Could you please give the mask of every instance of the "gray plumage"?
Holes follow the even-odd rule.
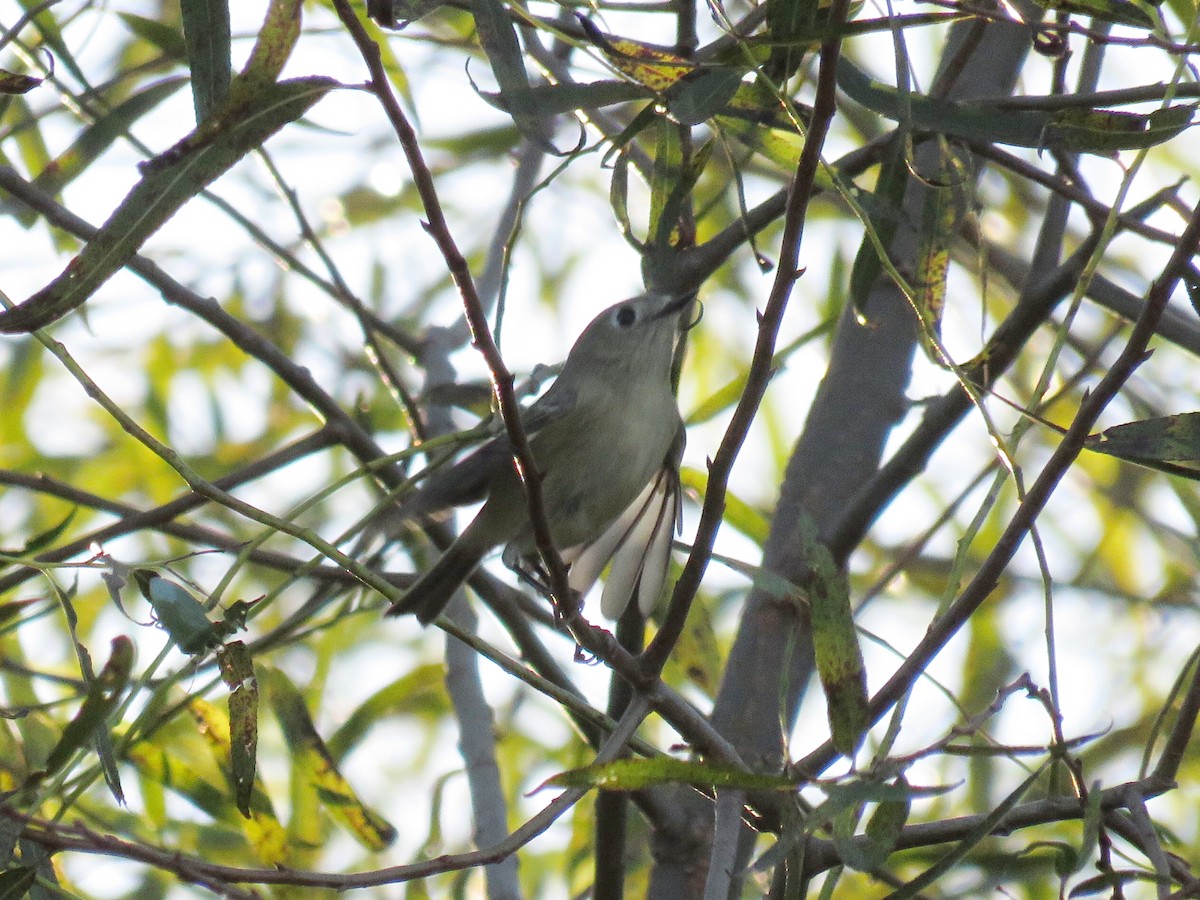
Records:
[[[556,546],[573,560],[617,522],[668,466],[677,466],[684,431],[671,383],[671,363],[682,311],[691,299],[647,294],[616,304],[598,315],[579,336],[554,384],[522,417],[539,473],[546,516]],[[478,514],[435,564],[388,611],[389,616],[414,613],[423,624],[434,620],[488,552],[499,546],[506,546],[505,561],[537,559],[524,491],[512,462],[511,444],[504,433],[451,466],[433,474],[402,509],[406,518],[425,516],[449,507],[485,501]],[[661,560],[665,575],[665,552],[650,553]],[[638,573],[645,562],[647,548],[643,548]],[[666,517],[673,525],[675,507]]]

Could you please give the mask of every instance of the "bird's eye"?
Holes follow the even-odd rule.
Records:
[[[624,306],[617,311],[615,319],[617,325],[622,328],[627,328],[633,325],[637,318],[637,314],[634,308],[628,306]]]

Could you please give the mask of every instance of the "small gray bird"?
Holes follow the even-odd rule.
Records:
[[[601,607],[605,615],[615,619],[627,604],[636,584],[642,611],[652,610],[664,585],[671,540],[679,515],[678,467],[685,435],[671,381],[672,357],[683,324],[681,316],[693,298],[645,294],[612,306],[594,319],[578,338],[554,384],[521,416],[541,480],[544,510],[554,542],[570,565],[570,587],[585,592],[611,558],[613,562]],[[388,616],[414,613],[423,624],[435,619],[489,551],[504,544],[504,561],[511,566],[536,564],[537,555],[524,491],[513,463],[511,443],[503,433],[453,465],[432,475],[400,511],[405,519],[425,516],[450,507],[485,501],[479,513],[439,559],[388,611]]]

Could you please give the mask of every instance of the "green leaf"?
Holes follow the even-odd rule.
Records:
[[[1140,463],[1151,461],[1200,462],[1200,413],[1184,413],[1177,415],[1153,418],[1114,426],[1087,439],[1086,446],[1093,451]]]
[[[272,0],[263,25],[247,62],[231,90],[244,91],[250,94],[275,83],[298,41],[301,28],[302,0]]]
[[[837,83],[854,101],[891,120],[903,123],[912,129],[987,143],[998,143],[1037,149],[1067,150],[1084,153],[1106,154],[1125,149],[1140,149],[1168,141],[1190,126],[1195,110],[1194,105],[1181,105],[1147,114],[1117,113],[1101,110],[1071,110],[1054,112],[1032,109],[1001,109],[982,103],[961,103],[907,92],[903,97],[896,88],[874,80],[843,57],[838,61]]]
[[[1100,110],[1063,110],[1054,114],[1051,122],[1047,124],[1044,136],[1045,145],[1072,151],[1100,154],[1130,149],[1141,149],[1157,145],[1175,137],[1191,125],[1197,107],[1193,103],[1160,109],[1146,115],[1118,111]]]
[[[94,737],[98,731],[105,728],[108,716],[114,711],[128,683],[134,656],[133,644],[125,635],[112,639],[109,661],[91,684],[82,704],[72,721],[68,723],[59,740],[50,753],[40,776],[49,776],[64,766],[83,745]]]
[[[741,86],[743,71],[725,66],[712,69],[704,69],[691,73],[669,88],[664,95],[668,111],[674,120],[685,125],[694,125],[704,122],[723,110],[733,98]]]
[[[1079,15],[1084,15],[1101,21],[1140,28],[1153,29],[1157,26],[1150,16],[1136,5],[1125,0],[1033,0],[1036,4],[1049,12],[1062,12]]]
[[[768,36],[772,45],[771,55],[763,68],[776,83],[783,83],[797,71],[807,48],[807,43],[800,40],[806,32],[811,32],[818,18],[819,8],[818,0],[767,0],[767,18]]]
[[[180,29],[157,19],[153,19],[131,13],[121,12],[117,14],[135,36],[146,41],[174,60],[186,63],[189,57],[187,42]]]
[[[338,83],[330,78],[314,77],[279,82],[234,102],[233,97],[174,148],[142,166],[143,177],[82,251],[53,282],[19,305],[0,312],[0,333],[22,333],[45,327],[80,306],[138,251],[142,244],[186,202],[286,124],[299,118]]]
[[[840,835],[835,829],[833,840],[839,856],[844,864],[859,871],[869,872],[878,869],[895,849],[897,841],[907,821],[911,807],[911,796],[906,796],[900,799],[889,800],[878,803],[861,836]],[[901,778],[896,786],[908,787]]]
[[[615,791],[630,791],[663,784],[685,784],[700,788],[730,788],[750,790],[794,790],[799,782],[796,777],[755,773],[720,765],[693,762],[664,757],[652,759],[625,759],[568,770],[546,780],[537,790],[547,787],[593,787]]]
[[[660,246],[673,245],[678,238],[678,216],[670,217],[668,207],[672,197],[683,180],[683,160],[678,128],[670,122],[660,118],[657,123],[656,146],[650,188],[650,207],[648,221],[649,244]]]
[[[513,22],[500,0],[471,0],[470,7],[475,20],[479,41],[487,57],[507,111],[524,137],[532,143],[551,152],[555,152],[547,134],[547,121],[533,101],[524,59]]]
[[[33,182],[36,187],[50,194],[56,195],[82,173],[121,137],[127,135],[131,127],[187,82],[183,77],[172,77],[150,85],[132,95],[82,130],[68,149],[40,171]]]
[[[300,775],[317,794],[334,819],[341,823],[367,849],[378,852],[391,845],[397,836],[395,828],[361,801],[341,773],[315,728],[301,694],[281,671],[268,668],[262,674],[273,710],[282,728],[285,740],[293,754],[293,765]]]
[[[865,669],[854,623],[845,573],[838,570],[827,547],[817,539],[816,526],[804,516],[799,524],[799,539],[804,544],[805,558],[810,574],[806,585],[810,609],[816,666],[825,695],[833,745],[843,754],[852,755],[861,743],[869,724]]]
[[[723,522],[751,539],[760,546],[766,541],[770,526],[769,520],[759,511],[731,491],[726,494],[726,507]],[[707,472],[690,467],[683,467],[680,472],[682,485],[694,490],[702,497],[706,492],[708,479]],[[787,592],[794,593],[794,586]]]
[[[231,83],[231,30],[228,0],[180,0],[180,5],[187,59],[191,74],[193,98],[196,121],[200,122],[221,104],[229,94]]]
[[[595,109],[619,103],[651,98],[653,94],[639,85],[618,81],[598,81],[600,82],[541,85],[525,88],[520,94],[523,107],[516,107],[511,103],[512,95],[505,92],[478,92],[483,99],[496,108],[512,114],[519,108],[540,116],[548,117],[583,109]]]
[[[37,869],[30,867],[20,866],[0,872],[0,900],[23,900],[37,879]]]
[[[19,616],[24,610],[31,606],[43,602],[37,599],[27,599],[25,600],[10,601],[0,604],[0,627]]]
[[[229,689],[230,755],[230,768],[236,803],[244,818],[252,818],[250,805],[256,778],[258,706],[259,693],[252,660],[242,641],[233,641],[223,647],[216,655],[222,679]]]
[[[78,508],[74,506],[59,522],[45,531],[30,537],[20,551],[11,555],[22,556],[30,556],[34,555],[43,549],[55,543],[66,531],[76,515]]]
[[[241,829],[260,860],[266,865],[281,866],[289,864],[292,853],[285,830],[275,814],[272,804],[260,780],[256,776],[252,781],[253,788],[248,799],[249,817],[239,808]],[[233,744],[231,723],[220,708],[196,696],[189,703],[189,708],[200,727],[201,733],[229,782],[233,782]],[[222,796],[219,802],[223,810],[228,804]],[[238,792],[238,786],[234,783],[234,792]]]
[[[905,154],[906,143],[902,134],[897,133],[890,139],[884,153],[877,182],[868,202],[864,202],[875,238],[869,233],[864,233],[852,267],[849,286],[849,300],[856,310],[862,310],[884,269],[883,261],[879,255],[879,246],[885,249],[891,246],[900,220],[902,203],[909,177]]]

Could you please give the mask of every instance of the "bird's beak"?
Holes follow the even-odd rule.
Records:
[[[667,304],[652,317],[655,319],[663,318],[670,315],[679,313],[689,305],[695,298],[695,294],[686,294],[681,297],[670,299]]]

